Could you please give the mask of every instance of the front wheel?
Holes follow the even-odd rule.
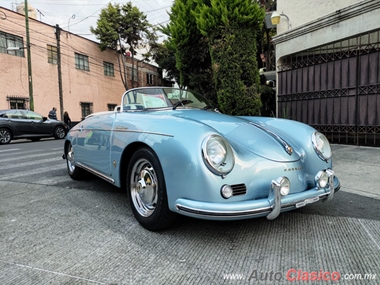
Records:
[[[74,151],[72,146],[71,143],[70,143],[67,148],[65,155],[67,166],[68,173],[70,177],[74,180],[80,180],[85,178],[85,174],[86,174],[84,169],[80,168],[75,165],[75,160]]]
[[[59,126],[57,126],[54,131],[54,138],[57,139],[62,139],[66,136],[66,132],[64,128],[65,127]]]
[[[127,172],[127,186],[128,196],[133,214],[140,224],[145,228],[152,231],[157,231],[162,230],[171,226],[177,218],[177,214],[169,210],[165,183],[164,178],[160,164],[156,156],[150,149],[143,148],[136,151],[132,157]]]
[[[12,138],[12,134],[11,131],[6,128],[0,128],[0,144],[9,144]]]

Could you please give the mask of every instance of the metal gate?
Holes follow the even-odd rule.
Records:
[[[278,116],[304,122],[314,127],[328,136],[331,142],[360,145],[380,146],[380,29],[340,41],[288,56],[282,59],[282,64],[279,68],[278,77]]]

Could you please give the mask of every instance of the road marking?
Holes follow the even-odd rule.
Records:
[[[60,148],[53,148],[49,150],[60,150],[63,154],[63,147],[58,147]]]
[[[1,161],[2,163],[9,162],[14,162],[16,159],[17,158],[18,160],[23,159],[37,158],[37,161],[36,159],[35,164],[39,164],[39,158],[43,157],[44,156],[48,156],[57,155],[57,159],[58,159],[62,160],[62,156],[63,152],[62,153],[56,152],[48,152],[36,153],[29,155],[23,155],[23,152],[18,152],[17,155],[17,157],[14,156],[17,154],[9,154],[9,158],[2,158]],[[32,151],[29,151],[25,153],[29,153]]]
[[[9,170],[9,169],[18,168],[26,167],[27,166],[36,166],[51,162],[55,162],[56,164],[56,159],[54,158],[48,158],[44,159],[39,159],[36,161],[21,162],[17,163],[13,163],[9,165],[7,165],[6,169]],[[63,159],[61,158],[57,158],[60,159],[58,160],[63,162]],[[34,168],[36,167],[32,167]],[[40,158],[40,155],[39,156]]]
[[[0,150],[0,152],[3,152],[16,151],[20,149],[8,149],[6,150]]]
[[[64,164],[56,166],[49,166],[37,168],[35,168],[32,170],[26,171],[22,171],[18,173],[9,174],[9,173],[4,175],[0,175],[0,180],[12,180],[15,178],[23,177],[26,176],[30,176],[36,174],[47,173],[54,170],[65,169],[66,169],[66,165]],[[34,182],[34,180],[32,178],[30,182]],[[38,165],[38,163],[35,164]]]

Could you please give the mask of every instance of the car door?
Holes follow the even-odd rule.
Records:
[[[111,174],[111,166],[110,155],[111,151],[110,138],[113,122],[116,112],[107,114],[97,115],[78,123],[77,144],[76,157],[78,161],[84,164],[92,169],[108,176]]]
[[[24,114],[25,118],[27,119],[30,124],[32,134],[36,136],[47,136],[51,134],[52,134],[53,130],[52,129],[53,127],[49,120],[48,120],[41,115],[37,113],[32,111],[26,110]]]
[[[8,122],[7,122],[12,130],[14,136],[17,137],[26,137],[32,133],[30,122],[27,120],[22,110],[11,110],[6,113],[7,119],[8,117]]]

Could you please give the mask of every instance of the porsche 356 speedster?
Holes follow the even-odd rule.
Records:
[[[68,174],[74,179],[81,179],[86,172],[90,172],[111,183],[126,190],[134,216],[144,228],[155,231],[170,227],[180,214],[192,217],[213,220],[234,220],[265,216],[270,220],[275,219],[280,213],[320,201],[331,200],[341,185],[332,168],[332,153],[330,145],[325,136],[308,125],[295,121],[275,118],[225,115],[210,107],[205,99],[199,94],[181,89],[161,87],[141,87],[126,91],[122,97],[120,110],[92,114],[72,128],[66,137],[64,145],[64,157],[67,162]]]

